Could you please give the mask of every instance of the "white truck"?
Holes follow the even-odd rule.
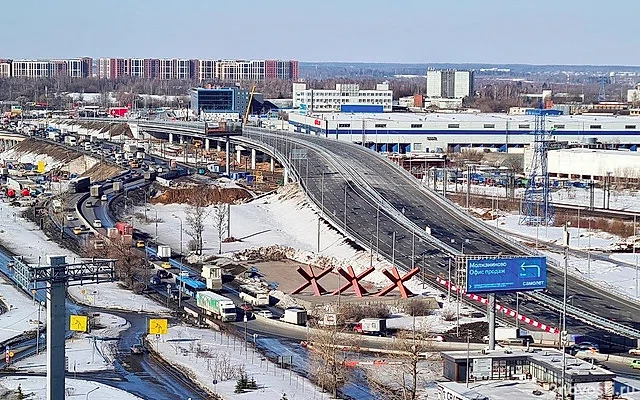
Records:
[[[158,245],[157,252],[158,259],[159,258],[164,259],[172,257],[171,256],[171,247],[167,245]]]
[[[508,345],[525,345],[528,343],[533,343],[533,338],[527,334],[526,330],[516,328],[502,327],[496,327],[495,332],[495,341],[498,343]],[[488,336],[485,336],[483,341],[488,342]]]
[[[386,319],[376,318],[366,318],[360,320],[353,329],[357,333],[369,335],[377,335],[382,336],[386,335],[386,329],[387,331],[386,323]]]
[[[207,315],[226,322],[231,322],[236,321],[237,317],[235,304],[229,298],[210,291],[198,291],[196,294],[196,302],[198,307]]]
[[[77,145],[77,141],[76,137],[71,135],[66,135],[68,136],[64,136],[64,141],[65,145],[71,146],[75,146]]]
[[[284,313],[280,319],[283,322],[292,324],[296,325],[300,325],[304,326],[307,321],[307,314],[306,310],[297,308],[286,308]]]

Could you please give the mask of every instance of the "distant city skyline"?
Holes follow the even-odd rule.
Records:
[[[87,57],[108,57],[228,59],[291,59],[308,62],[457,63],[560,65],[609,65],[640,66],[640,54],[634,49],[631,37],[635,37],[640,2],[614,1],[607,4],[608,13],[588,2],[575,0],[522,2],[509,0],[460,0],[448,2],[427,0],[398,0],[392,3],[383,0],[303,2],[290,0],[279,0],[270,4],[236,3],[222,0],[177,2],[168,0],[149,0],[96,2],[26,0],[3,5],[4,33],[0,57],[19,59],[43,59]]]

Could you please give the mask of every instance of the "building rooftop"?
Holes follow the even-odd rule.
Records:
[[[512,350],[506,349],[500,349],[491,351],[470,351],[469,356],[470,359],[497,358],[503,359],[514,358],[526,358],[533,362],[546,368],[561,373],[562,369],[562,352],[552,349],[533,349],[529,351],[516,349]],[[605,369],[594,366],[590,363],[567,354],[566,359],[566,374],[574,377],[595,375],[605,377],[609,376],[613,378],[615,374]],[[451,351],[442,353],[443,357],[458,361],[467,360],[467,351]]]
[[[531,115],[511,115],[500,113],[368,113],[364,114],[350,113],[335,113],[313,113],[313,116],[329,120],[342,121],[352,121],[373,120],[388,121],[411,122],[435,122],[439,121],[452,122],[485,122],[489,123],[493,121],[500,122],[509,121],[535,123],[535,117]],[[554,124],[559,124],[572,122],[591,123],[603,123],[612,122],[636,124],[640,125],[640,118],[633,116],[589,115],[562,115],[558,116],[550,116],[546,117],[546,125],[548,129]]]
[[[438,382],[438,385],[453,391],[461,395],[466,399],[474,399],[481,400],[485,399],[498,400],[511,400],[515,399],[522,400],[534,399],[543,400],[555,400],[557,395],[555,391],[546,391],[534,382],[530,381],[481,381],[469,383],[469,388],[464,384],[453,382]],[[543,392],[539,395],[535,395],[534,391]]]

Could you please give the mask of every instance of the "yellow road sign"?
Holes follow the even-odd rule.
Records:
[[[74,331],[83,332],[87,332],[88,320],[87,316],[77,315],[71,315],[70,318],[70,330]]]
[[[158,334],[156,335],[163,334],[161,335],[167,334],[168,330],[168,324],[167,319],[150,319],[149,322],[149,334]]]

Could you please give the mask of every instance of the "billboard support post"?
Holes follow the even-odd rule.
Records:
[[[495,324],[496,320],[495,301],[495,293],[490,293],[488,297],[488,312],[487,312],[489,328],[489,342],[488,344],[489,350],[495,350]]]

